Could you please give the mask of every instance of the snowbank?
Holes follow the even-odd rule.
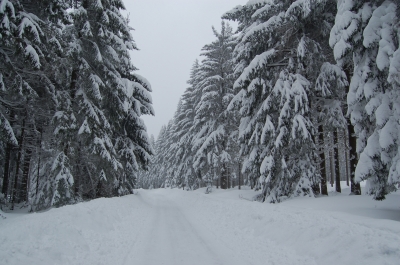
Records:
[[[191,192],[176,189],[140,190],[138,195],[132,195],[119,198],[101,199],[40,213],[28,214],[2,213],[7,219],[0,218],[0,255],[4,264],[151,264],[156,260],[158,264],[202,264],[202,258],[208,258],[206,263],[231,265],[240,264],[297,264],[351,265],[358,264],[397,264],[400,259],[400,193],[390,194],[384,202],[373,201],[370,196],[348,196],[348,191],[345,187],[342,194],[331,193],[329,197],[313,199],[309,198],[300,198],[277,204],[266,204],[240,199],[239,194],[244,198],[250,198],[256,193],[248,188],[244,190],[215,190],[210,194],[204,194],[204,189]],[[144,251],[150,249],[151,253]]]

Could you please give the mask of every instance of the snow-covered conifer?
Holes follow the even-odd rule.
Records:
[[[136,69],[131,62],[129,51],[136,49],[127,20],[119,12],[124,9],[123,1],[102,1],[80,0],[72,13],[74,24],[65,29],[66,38],[69,43],[67,51],[69,57],[74,62],[69,70],[70,74],[70,85],[67,94],[63,94],[65,105],[60,109],[65,121],[57,119],[58,127],[71,129],[63,144],[71,152],[78,149],[76,145],[82,145],[82,155],[89,156],[96,154],[96,159],[91,159],[94,167],[90,167],[86,164],[76,168],[75,178],[80,178],[86,171],[93,170],[92,174],[98,181],[102,171],[108,176],[106,182],[116,192],[128,189],[121,187],[130,178],[134,178],[132,170],[136,171],[148,164],[153,151],[148,139],[145,125],[140,116],[147,114],[153,115],[152,101],[150,96],[151,86],[147,80],[134,72]],[[62,125],[66,124],[76,124],[76,128]]]
[[[204,58],[197,74],[201,76],[197,89],[201,90],[201,97],[195,106],[195,112],[192,131],[197,133],[193,136],[192,142],[193,146],[192,149],[195,153],[193,166],[196,171],[201,170],[204,175],[219,176],[219,180],[221,188],[228,189],[228,182],[232,169],[234,160],[234,156],[232,147],[235,143],[230,136],[236,125],[236,116],[234,111],[227,111],[227,107],[233,96],[232,85],[233,87],[233,69],[232,52],[236,42],[231,27],[222,21],[221,32],[217,32],[213,27],[213,30],[216,40],[209,44],[204,46],[201,54]]]
[[[196,134],[196,128],[194,125],[193,127],[196,113],[195,107],[200,102],[202,95],[201,89],[199,85],[203,77],[199,74],[201,71],[201,65],[198,60],[195,60],[191,70],[190,78],[188,81],[189,86],[185,91],[181,98],[182,102],[182,106],[181,111],[178,117],[179,121],[177,123],[177,132],[180,136],[179,145],[179,169],[183,175],[185,180],[185,185],[193,189],[194,189],[200,186],[202,181],[200,170],[193,167],[193,161],[196,150],[192,150],[193,144],[193,139]]]
[[[339,64],[353,69],[351,76],[350,88],[347,99],[351,121],[354,126],[357,137],[357,151],[359,155],[359,162],[356,169],[355,178],[357,182],[367,179],[368,183],[366,192],[374,196],[374,199],[381,200],[394,189],[394,184],[399,183],[399,144],[398,133],[400,129],[398,122],[399,118],[399,67],[400,63],[399,32],[399,18],[397,14],[399,7],[398,1],[348,1],[342,0],[337,2],[338,10],[335,23],[330,36],[330,44],[334,51],[334,55]]]
[[[234,51],[236,64],[235,72],[238,76],[234,85],[237,94],[230,103],[229,109],[239,109],[241,117],[239,139],[242,145],[241,153],[245,156],[243,171],[248,173],[252,179],[257,179],[263,190],[261,199],[271,202],[278,202],[287,197],[304,195],[313,196],[313,187],[320,182],[317,166],[316,148],[314,142],[315,129],[312,120],[313,116],[312,101],[315,94],[315,83],[322,66],[326,61],[327,39],[333,19],[334,1],[249,1],[245,6],[238,6],[225,14],[224,18],[239,21],[239,42]]]
[[[1,126],[7,129],[8,140],[5,163],[5,176],[14,177],[13,195],[17,193],[16,189],[20,181],[18,171],[22,162],[22,156],[25,160],[24,166],[29,165],[29,158],[32,151],[25,151],[32,148],[33,138],[38,135],[38,130],[42,128],[44,123],[50,124],[51,112],[57,103],[56,94],[56,87],[59,83],[55,76],[58,68],[54,66],[59,58],[59,52],[60,24],[68,22],[68,16],[66,12],[66,6],[64,1],[43,1],[34,4],[26,1],[10,1],[2,0],[0,4],[0,18],[2,22],[0,26],[0,44],[1,94],[0,115],[4,121]],[[8,171],[10,146],[13,136],[19,140],[18,153],[16,164],[17,173],[13,174]],[[5,183],[2,188],[6,190],[10,187]],[[16,129],[12,134],[10,128],[13,128],[12,123]],[[25,152],[30,155],[23,156]],[[52,6],[51,11],[48,6]]]

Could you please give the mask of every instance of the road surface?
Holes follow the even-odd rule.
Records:
[[[197,222],[185,213],[185,208],[165,194],[161,189],[160,192],[153,192],[151,196],[147,194],[139,194],[139,197],[143,204],[147,206],[149,212],[145,221],[146,225],[136,237],[125,259],[123,264],[163,265],[181,264],[202,265],[219,265],[228,264],[233,265],[238,264],[242,265],[246,264],[251,265],[246,256],[241,254],[240,247],[234,249],[230,248],[212,227],[207,227]]]
[[[175,189],[160,189],[158,190],[139,190],[138,194],[115,198],[103,198],[33,214],[15,211],[1,213],[6,219],[0,218],[0,264],[15,265],[25,264],[38,265],[187,265],[315,265],[357,264],[372,265],[380,264],[397,265],[400,258],[400,228],[397,216],[400,193],[391,195],[383,202],[373,202],[369,196],[333,196],[318,199],[300,198],[273,205],[240,199],[239,194],[249,198],[254,195],[254,191],[231,190],[227,191],[217,190],[210,194],[204,194],[204,190],[186,191]],[[364,216],[367,211],[369,217]]]

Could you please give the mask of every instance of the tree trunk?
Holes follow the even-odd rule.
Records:
[[[355,136],[354,126],[348,120],[348,133],[349,137],[350,155],[350,163],[351,183],[351,194],[356,195],[361,195],[361,189],[360,184],[355,182],[355,172],[357,164],[358,161],[356,148],[357,144],[357,140]]]
[[[23,168],[22,176],[21,187],[19,197],[21,199],[28,201],[28,180],[30,164],[32,153],[32,149],[29,147],[27,147],[25,151],[24,157]]]
[[[317,196],[321,194],[321,190],[320,185],[322,176],[322,172],[321,174],[321,178],[313,177],[312,179],[311,187],[315,196],[316,194]],[[312,134],[312,140],[315,146],[319,146],[317,145],[322,143],[317,143],[317,141],[314,134]],[[321,129],[322,131],[322,126],[319,126],[318,129],[319,130]],[[320,139],[317,140],[320,141]],[[311,105],[310,106],[311,108]]]
[[[80,176],[79,178],[80,172],[80,166],[78,161],[78,164],[76,166],[77,169],[74,175],[74,192],[76,197],[80,197]]]
[[[76,197],[80,197],[80,191],[81,179],[80,179],[82,164],[81,145],[80,141],[79,143],[78,141],[77,152],[77,158],[78,158],[76,162],[76,169],[74,173],[74,192]]]
[[[40,136],[38,146],[39,149],[38,154],[38,162],[37,171],[36,188],[36,196],[38,195],[39,189],[40,166],[41,160],[41,148],[42,138],[43,130],[44,129],[40,128],[37,130],[40,132]]]
[[[2,189],[2,193],[4,194],[6,201],[7,199],[9,184],[10,170],[11,154],[13,147],[14,146],[10,143],[7,143],[6,146],[5,152],[4,167],[3,178]],[[14,112],[15,111],[11,110],[9,124],[10,122],[10,127],[12,127],[14,122]]]
[[[347,123],[348,127],[347,126],[349,140],[349,144],[350,150],[349,149],[350,159],[350,169],[351,193],[349,194],[357,195],[361,195],[361,189],[360,184],[355,182],[355,170],[358,162],[357,147],[357,139],[356,139],[354,127],[349,119],[347,119]],[[345,72],[348,80],[350,80],[351,72],[352,70],[353,72],[352,66],[348,65],[344,69]],[[350,92],[349,91],[349,85],[346,90],[346,93]]]
[[[13,146],[9,143],[7,143],[5,151],[5,159],[4,170],[2,188],[2,192],[4,195],[7,200],[7,198],[8,190],[10,170],[10,163],[12,148]]]
[[[221,189],[227,189],[228,187],[228,172],[227,167],[225,163],[223,163],[222,168],[223,171],[221,175],[220,173],[221,179],[221,184],[220,182]]]
[[[334,150],[331,150],[330,153],[329,161],[330,163],[330,181],[331,187],[333,187],[335,178],[334,175],[335,175],[334,166]]]
[[[334,166],[335,174],[335,180],[336,192],[337,192],[341,193],[340,176],[339,160],[338,143],[338,134],[337,129],[334,129],[333,133],[334,139],[334,162],[335,168]]]
[[[349,162],[348,158],[349,160],[348,149],[348,139],[347,134],[345,129],[343,134],[345,139],[346,146],[345,147],[345,166],[346,178],[346,182],[347,186],[351,186],[349,184],[349,163],[347,162]]]
[[[74,100],[76,96],[76,85],[78,78],[79,70],[77,69],[73,69],[72,73],[71,74],[70,92],[70,97],[71,95],[72,100]]]
[[[21,162],[22,150],[23,143],[25,131],[25,119],[23,119],[22,129],[21,130],[21,134],[19,138],[19,144],[17,153],[16,170],[14,179],[14,183],[12,193],[12,199],[11,210],[14,210],[14,206],[17,195],[18,182],[20,167]]]
[[[218,189],[220,185],[221,176],[219,175],[217,180],[216,181],[216,188]],[[215,172],[215,170],[213,166],[212,168],[212,180],[214,180]]]
[[[229,173],[229,172],[228,170],[227,177],[227,185],[228,187],[226,188],[230,189],[232,186],[232,179]]]
[[[92,199],[95,199],[96,197],[96,186],[94,184],[92,176],[88,167],[89,166],[85,166],[87,172],[89,176],[90,181],[92,188]]]
[[[238,189],[241,190],[241,164],[239,161],[238,166]]]
[[[324,136],[323,127],[321,124],[319,127],[318,125],[319,143],[321,147],[320,152],[320,157],[321,163],[320,161],[321,180],[321,194],[324,195],[328,195],[327,182],[326,165],[324,147],[323,148],[324,142]]]

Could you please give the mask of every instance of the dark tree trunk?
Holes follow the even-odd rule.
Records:
[[[358,160],[357,157],[357,153],[356,148],[357,144],[357,140],[355,136],[354,126],[348,120],[348,133],[349,137],[350,155],[350,163],[351,183],[351,194],[357,195],[361,195],[361,189],[360,184],[355,182],[355,172]]]
[[[220,185],[221,179],[221,175],[219,175],[218,179],[216,181],[216,188],[218,189]],[[213,166],[212,172],[213,176],[212,174],[212,179],[214,179],[215,174],[215,170]]]
[[[334,139],[334,161],[335,179],[335,184],[336,192],[342,193],[341,192],[340,177],[339,160],[338,143],[338,134],[337,129],[334,129],[333,133]]]
[[[223,163],[222,168],[223,171],[221,175],[220,173],[221,179],[221,184],[220,182],[221,189],[227,189],[229,184],[228,183],[228,175],[229,173],[227,167],[225,163]]]
[[[322,125],[318,126],[319,142],[319,143],[321,147],[320,152],[320,157],[321,163],[320,161],[321,180],[321,194],[324,195],[328,195],[327,183],[327,179],[325,159],[325,154],[323,146],[324,144],[324,136],[323,127]]]
[[[321,173],[321,178],[314,177],[312,178],[313,180],[311,184],[311,187],[315,196],[316,194],[317,196],[321,194],[321,190],[320,185],[322,177],[322,172]],[[318,146],[318,143],[321,147],[323,144],[323,137],[321,142],[320,136],[317,143],[317,140],[314,134],[312,134],[312,140],[315,146]],[[321,124],[319,127],[318,125],[318,131],[323,130]],[[320,172],[323,169],[322,166]],[[310,104],[310,109],[311,107],[311,102]],[[319,148],[322,150],[323,150],[323,148]]]
[[[349,183],[349,163],[347,162],[349,162],[348,158],[349,160],[348,149],[348,140],[346,130],[344,130],[344,135],[343,133],[345,140],[346,145],[345,148],[345,162],[346,178],[346,185],[349,186],[350,186]]]
[[[332,149],[330,152],[329,162],[330,164],[330,181],[331,187],[333,187],[335,178],[334,177],[335,172],[334,169],[334,152]]]
[[[240,191],[241,187],[241,164],[239,161],[238,166],[238,188]]]
[[[13,146],[9,143],[7,143],[5,151],[5,159],[4,170],[2,188],[2,192],[5,196],[7,199],[9,181],[10,169],[10,163],[12,148]]]
[[[351,194],[356,195],[361,195],[361,189],[360,184],[355,182],[355,172],[358,161],[357,149],[357,139],[355,135],[355,133],[354,126],[352,125],[350,120],[348,118],[347,122],[348,128],[349,145],[350,149],[349,151],[350,157],[350,172],[351,190]],[[348,65],[347,68],[343,68],[350,83],[350,80],[351,72],[353,71],[352,67]],[[349,87],[347,87],[346,92],[347,94],[349,91]]]
[[[71,74],[70,92],[71,98],[74,99],[75,99],[76,93],[76,85],[78,77],[79,70],[78,69],[74,69]]]
[[[14,179],[14,183],[12,193],[12,201],[11,210],[14,210],[14,205],[16,200],[17,194],[18,183],[21,160],[23,143],[25,131],[25,119],[23,119],[22,129],[21,130],[21,134],[19,138],[19,144],[17,153],[16,170]]]
[[[97,184],[96,193],[96,198],[98,198],[102,197],[103,191],[103,186],[101,182],[103,181],[99,180]]]
[[[96,186],[94,184],[92,176],[90,171],[87,165],[86,168],[85,166],[87,172],[90,179],[90,181],[92,188],[92,199],[95,199],[96,197]]]
[[[28,146],[25,151],[24,157],[23,168],[22,179],[21,183],[21,187],[19,197],[21,199],[28,201],[28,180],[30,164],[32,153],[32,148]]]
[[[227,177],[227,187],[229,190],[232,186],[232,179],[229,173],[229,172],[228,170]]]
[[[82,161],[81,147],[81,143],[79,142],[78,141],[77,152],[77,161],[75,161],[76,165],[76,169],[74,173],[74,192],[76,197],[80,197],[80,193],[81,177],[80,179],[81,172],[81,168],[83,168]]]
[[[75,196],[79,197],[80,189],[80,176],[79,178],[80,172],[80,166],[78,161],[78,164],[76,166],[77,169],[74,175],[74,188]]]
[[[6,146],[5,153],[4,166],[3,179],[2,188],[2,192],[4,195],[7,200],[7,198],[9,185],[10,169],[11,155],[13,147],[14,146],[10,143],[7,143]],[[10,125],[12,128],[14,121],[14,112],[15,111],[11,110],[10,117]]]
[[[38,195],[39,189],[39,183],[40,171],[41,155],[41,149],[42,139],[43,129],[41,128],[39,128],[40,136],[38,146],[39,150],[38,155],[38,162],[37,171],[36,188],[36,196]]]

